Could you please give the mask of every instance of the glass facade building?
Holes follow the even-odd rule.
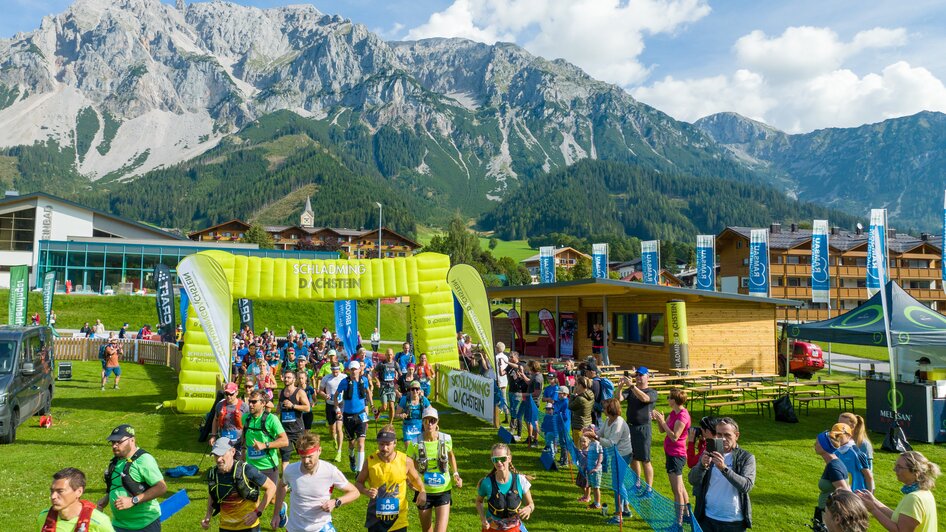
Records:
[[[172,240],[156,244],[129,243],[117,238],[114,242],[97,242],[40,240],[35,288],[40,288],[45,272],[56,271],[57,291],[64,291],[68,281],[71,291],[101,293],[111,290],[118,293],[122,285],[133,291],[143,289],[154,290],[153,272],[156,264],[165,264],[175,274],[177,265],[184,257],[204,250],[221,250],[237,255],[277,258],[319,260],[328,260],[340,258],[338,252],[294,251],[238,248],[229,246],[187,246],[175,245]]]

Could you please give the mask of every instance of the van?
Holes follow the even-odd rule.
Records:
[[[50,410],[54,392],[53,371],[54,358],[52,329],[44,326],[21,327],[13,326],[0,326],[0,444],[15,442],[17,428],[25,420],[35,415],[47,414]]]

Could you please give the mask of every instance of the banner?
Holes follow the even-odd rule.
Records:
[[[485,377],[464,371],[454,369],[449,371],[444,388],[440,390],[441,401],[446,397],[446,403],[455,409],[478,418],[489,423],[493,423],[494,407],[494,395],[493,391],[494,381]],[[443,371],[442,366],[438,366],[438,374]]]
[[[229,382],[230,374],[230,345],[232,300],[226,274],[220,264],[208,255],[195,254],[186,257],[180,262],[177,268],[178,275],[193,307],[224,380]]]
[[[642,276],[644,284],[659,285],[659,273],[660,269],[659,240],[641,241],[642,255],[642,259],[641,263],[642,271]]]
[[[670,368],[689,368],[688,345],[688,338],[685,301],[680,300],[672,300],[666,303],[668,337],[670,349]]]
[[[544,246],[539,248],[540,276],[540,284],[553,283],[556,281],[554,247],[550,246]]]
[[[715,235],[697,235],[696,260],[696,288],[700,290],[716,291],[715,266]]]
[[[575,335],[577,331],[577,323],[576,314],[572,312],[562,312],[560,315],[560,332],[559,334],[561,343],[560,352],[560,357],[574,357],[574,345]]]
[[[255,331],[254,324],[254,319],[253,300],[245,298],[241,298],[237,300],[237,307],[240,320],[240,330],[244,330],[244,327],[248,326],[250,331]]]
[[[180,291],[180,315],[183,333],[184,331],[186,334],[188,316],[189,298],[186,291]]]
[[[476,269],[466,264],[460,264],[452,266],[447,274],[447,281],[456,299],[459,303],[472,326],[474,334],[478,339],[488,360],[493,360],[493,339],[489,301],[486,292],[482,279]]]
[[[764,297],[769,297],[769,264],[768,241],[768,229],[752,229],[750,235],[749,266],[749,294]]]
[[[608,279],[609,247],[607,243],[599,243],[597,244],[593,244],[592,253],[593,278],[600,279]]]
[[[27,306],[29,267],[25,265],[10,267],[10,289],[8,303],[8,325],[18,326],[22,326],[26,325],[27,315]]]
[[[887,272],[888,258],[886,236],[886,220],[887,216],[886,209],[871,209],[868,239],[867,274],[866,283],[868,298],[874,295],[884,286],[889,279]],[[882,262],[884,266],[882,276],[878,273],[877,260]]]
[[[56,273],[52,271],[45,273],[43,280],[42,295],[43,305],[45,316],[45,324],[52,326],[50,319],[53,306],[53,301],[56,284]]]
[[[356,353],[358,344],[358,321],[357,302],[354,300],[336,300],[334,303],[335,319],[335,329],[340,338],[349,357]]]
[[[811,244],[811,273],[812,301],[816,303],[830,303],[829,235],[828,220],[814,220]]]
[[[154,275],[156,286],[156,304],[158,320],[158,331],[161,336],[163,342],[173,342],[175,334],[175,320],[173,286],[172,276],[167,265],[158,263],[154,269]]]
[[[464,317],[463,309],[456,297],[457,296],[453,296],[454,310],[454,317],[456,325],[456,332],[458,333],[462,331],[463,327],[463,315]]]
[[[516,350],[521,353],[525,353],[525,341],[523,333],[523,328],[521,316],[516,309],[510,309],[508,313],[508,317],[510,320],[515,336]]]
[[[540,322],[549,338],[554,343],[556,340],[555,321],[553,316],[549,310],[545,309],[541,309],[538,315]]]

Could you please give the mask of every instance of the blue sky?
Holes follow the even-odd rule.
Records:
[[[594,77],[620,85],[637,98],[681,120],[691,121],[714,112],[734,111],[794,133],[829,127],[854,126],[927,110],[946,111],[946,7],[941,1],[915,0],[908,2],[836,0],[832,1],[660,0],[328,0],[313,3],[321,12],[339,14],[363,24],[390,40],[433,36],[464,37],[485,42],[512,41],[545,58],[563,57],[581,67]],[[0,39],[37,28],[43,15],[61,13],[72,3],[64,0],[0,0]],[[268,8],[301,1],[279,0],[236,0],[240,4]]]

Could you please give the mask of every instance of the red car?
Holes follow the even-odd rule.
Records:
[[[789,372],[798,378],[810,379],[814,373],[818,372],[824,368],[824,362],[823,353],[821,347],[816,344],[802,341],[790,340],[789,345],[791,354],[789,358]],[[785,375],[785,356],[783,352],[778,358],[779,366],[779,373]]]

